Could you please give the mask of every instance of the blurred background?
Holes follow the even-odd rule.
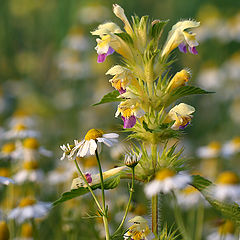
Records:
[[[40,144],[53,153],[46,158],[42,158],[39,164],[45,175],[49,176],[59,164],[62,153],[59,146],[77,139],[81,139],[89,128],[101,128],[107,131],[121,131],[121,120],[114,117],[117,104],[106,104],[94,107],[92,105],[97,102],[112,89],[109,79],[105,74],[110,67],[119,62],[120,58],[115,54],[108,58],[104,63],[98,64],[95,49],[96,39],[89,33],[101,23],[109,20],[115,22],[122,27],[122,23],[112,14],[112,4],[117,3],[123,7],[128,18],[135,13],[139,16],[150,15],[151,20],[158,19],[164,20],[170,19],[163,36],[164,41],[168,32],[177,21],[183,19],[195,19],[201,22],[200,28],[196,30],[199,44],[197,56],[176,52],[177,61],[172,67],[173,74],[185,67],[191,69],[192,77],[190,84],[194,84],[206,90],[216,92],[215,94],[189,97],[182,101],[196,107],[196,113],[192,122],[191,127],[187,128],[183,141],[186,156],[191,157],[192,162],[196,169],[209,169],[209,177],[214,179],[217,169],[232,169],[234,165],[239,167],[240,131],[240,2],[233,0],[180,0],[147,0],[129,1],[95,0],[1,0],[0,17],[0,136],[12,129],[11,122],[18,117],[28,117],[33,120],[34,129],[38,131]],[[64,209],[57,209],[52,212],[48,220],[41,223],[42,234],[40,239],[85,239],[89,235],[90,239],[98,239],[99,227],[93,227],[94,231],[88,232],[86,236],[75,238],[92,221],[80,218],[88,211],[73,212],[74,206],[79,203],[74,201],[65,205]],[[70,189],[71,179],[67,185],[47,191],[38,190],[38,200],[53,201],[60,196],[61,191]],[[119,148],[110,153],[102,153],[111,161],[106,161],[105,169],[119,164]],[[136,197],[133,210],[143,215],[147,213],[147,202],[138,202]],[[94,173],[95,160],[86,160],[85,169],[91,169]],[[117,215],[126,199],[116,202],[116,222]],[[9,167],[9,163],[5,161],[0,161],[0,168]],[[226,144],[232,144],[233,152],[225,151]],[[9,141],[1,137],[2,147]],[[81,206],[87,208],[84,197]],[[207,151],[214,152],[216,155],[207,155]],[[18,170],[12,169],[11,175],[15,174]],[[74,217],[82,219],[77,221],[73,221]],[[64,217],[56,219],[62,213]],[[43,188],[47,183],[41,183]],[[17,196],[13,202],[17,203]],[[31,123],[29,128],[33,129]],[[125,191],[127,199],[127,188]],[[65,235],[60,234],[64,231]]]

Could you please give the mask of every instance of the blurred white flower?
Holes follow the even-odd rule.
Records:
[[[229,157],[235,154],[240,152],[240,137],[236,137],[231,140],[225,143],[222,148],[222,155],[225,157]]]
[[[197,150],[197,156],[200,158],[215,158],[219,156],[221,152],[221,144],[219,142],[215,141],[214,141],[212,142],[211,142],[206,146],[199,147]]]

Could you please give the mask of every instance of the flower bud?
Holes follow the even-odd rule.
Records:
[[[137,156],[134,152],[134,154],[130,153],[125,155],[124,164],[129,167],[133,168],[137,165],[141,158],[142,154],[141,153]]]

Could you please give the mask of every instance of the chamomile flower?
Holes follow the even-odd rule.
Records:
[[[142,156],[142,153],[139,153],[138,155],[135,153],[130,153],[132,152],[128,153],[125,155],[124,164],[129,167],[131,167],[131,168],[136,166],[140,160]]]
[[[135,240],[147,240],[147,236],[151,233],[149,229],[147,220],[140,216],[137,216],[132,219],[128,221],[131,223],[133,223],[134,224],[130,227],[129,227],[127,231],[124,235],[124,240],[130,240],[128,239]]]
[[[73,149],[75,146],[73,145],[71,145],[67,143],[66,145],[61,145],[60,147],[63,152],[63,154],[61,158],[60,159],[60,160],[64,160],[66,158],[69,160],[73,160],[74,158],[73,159],[73,154],[71,154]],[[75,143],[78,143],[76,140]]]
[[[9,143],[5,143],[2,147],[0,153],[0,157],[6,159],[16,159],[17,157],[17,151],[15,142],[7,142]]]
[[[106,75],[110,75],[114,76],[113,78],[109,80],[114,88],[119,91],[120,95],[121,94],[126,92],[126,88],[133,80],[137,81],[134,77],[131,71],[128,69],[119,65],[116,65],[110,69],[106,72]]]
[[[114,53],[114,49],[111,46],[111,42],[114,36],[114,33],[120,33],[122,32],[120,28],[114,23],[112,22],[107,22],[107,23],[99,25],[97,29],[94,31],[90,33],[93,35],[97,35],[101,37],[96,39],[97,43],[97,45],[95,48],[97,51],[98,57],[97,62],[100,63],[104,62],[107,56]]]
[[[216,181],[216,185],[210,188],[215,198],[221,201],[225,200],[226,201],[239,201],[240,199],[240,181],[238,176],[233,172],[229,171],[224,171],[226,172],[222,172],[218,177]]]
[[[229,157],[235,154],[240,152],[240,137],[237,137],[233,138],[233,139],[229,141],[224,144],[221,151],[224,157]]]
[[[39,168],[38,163],[35,161],[25,161],[23,164],[23,169],[21,170],[13,176],[13,178],[17,184],[21,184],[25,182],[36,182],[38,183],[43,181],[44,179],[44,174],[42,170],[40,169]]]
[[[123,129],[124,128],[132,128],[136,123],[137,119],[140,119],[145,114],[144,110],[140,107],[140,104],[136,102],[132,102],[131,100],[127,100],[122,102],[118,105],[118,108],[116,114],[115,112],[115,117],[118,117],[121,112],[121,117],[124,123]]]
[[[51,203],[43,202],[37,202],[35,199],[31,198],[23,198],[20,202],[18,206],[11,211],[10,212],[8,216],[9,219],[14,219],[19,223],[21,223],[27,220],[45,217],[48,213],[49,212],[51,207]]]
[[[172,27],[171,31],[169,32],[168,37],[162,51],[162,57],[169,54],[169,53],[177,47],[178,47],[180,51],[186,53],[187,51],[187,45],[189,46],[188,48],[189,52],[193,54],[197,54],[196,46],[198,46],[199,45],[196,39],[196,34],[186,31],[187,29],[199,27],[200,26],[200,22],[198,22],[190,20],[183,20],[185,21],[180,21]]]
[[[186,173],[182,174],[181,173],[177,173],[173,170],[165,168],[164,168],[157,172],[157,173],[154,180],[147,184],[145,188],[145,193],[149,198],[159,193],[159,192],[168,193],[173,190],[178,190],[183,188],[187,186],[192,180],[191,176]]]
[[[175,130],[184,129],[190,122],[192,118],[192,116],[191,114],[195,112],[195,108],[191,106],[184,103],[180,103],[171,109],[168,114],[167,119],[166,121],[168,122],[175,121],[171,128]]]
[[[113,146],[113,144],[118,142],[117,137],[118,139],[119,135],[115,133],[111,133],[105,134],[104,133],[102,130],[96,129],[90,129],[85,136],[85,139],[78,143],[79,142],[74,142],[76,143],[75,146],[72,151],[72,156],[77,150],[77,154],[76,155],[80,157],[83,157],[89,154],[92,155],[94,155],[96,150],[97,150],[97,144],[99,143],[103,143],[107,146],[109,147]]]
[[[207,237],[207,240],[236,240],[240,239],[235,235],[234,236],[235,228],[234,223],[229,220],[226,221],[221,225],[220,226],[218,229],[218,231],[211,234]]]
[[[219,142],[215,141],[214,141],[212,142],[211,142],[206,146],[199,147],[197,150],[197,156],[201,158],[215,158],[219,156],[221,149],[221,144]]]

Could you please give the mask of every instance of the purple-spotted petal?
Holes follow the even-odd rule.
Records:
[[[105,61],[107,54],[99,54],[97,60],[98,63],[101,63]]]
[[[183,130],[184,129],[191,123],[189,122],[183,126],[180,126],[179,129]]]
[[[136,117],[133,115],[128,118],[122,117],[124,116],[121,117],[124,122],[124,124],[123,128],[132,128],[136,123]]]
[[[118,93],[122,94],[126,92],[126,90],[122,88],[117,90],[120,92]]]
[[[181,45],[180,43],[178,47],[181,52],[186,53],[187,53],[187,46],[185,45],[186,44],[182,42]]]
[[[199,54],[198,53],[198,50],[197,52],[196,47],[188,47],[189,52],[195,55]]]
[[[110,46],[106,54],[107,56],[112,54],[116,51],[112,48]]]

